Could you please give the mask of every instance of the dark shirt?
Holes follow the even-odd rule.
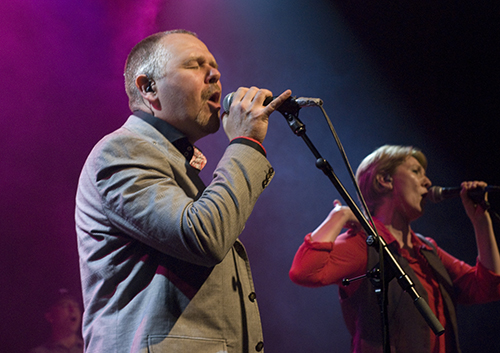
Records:
[[[185,156],[188,161],[190,161],[194,153],[194,146],[190,143],[185,135],[167,122],[143,111],[138,110],[133,112],[134,115],[142,119],[154,127],[170,142]],[[241,143],[249,146],[255,149],[265,156],[266,156],[265,150],[261,144],[251,139],[244,137],[237,137],[230,142],[230,144],[237,143]]]

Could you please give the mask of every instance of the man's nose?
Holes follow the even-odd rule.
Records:
[[[217,83],[220,79],[221,75],[217,68],[211,68],[207,76],[206,81],[208,83],[212,84]]]

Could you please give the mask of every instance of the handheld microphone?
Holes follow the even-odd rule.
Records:
[[[457,197],[460,195],[461,187],[446,187],[434,186],[428,189],[427,197],[431,202],[436,203],[440,202],[446,199]],[[487,192],[500,192],[500,186],[493,186],[489,185],[484,188],[479,188],[473,189],[468,191],[468,195],[474,202],[479,203],[484,199],[484,194]]]
[[[293,112],[303,107],[319,106],[323,106],[323,101],[319,98],[297,97],[289,97],[281,106],[277,108],[277,111],[284,113],[289,112]],[[234,92],[231,92],[224,97],[223,104],[223,108],[228,114],[232,103]],[[263,103],[264,106],[266,106],[273,101],[276,97],[267,97]]]

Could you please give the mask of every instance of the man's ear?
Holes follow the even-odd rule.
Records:
[[[155,99],[156,99],[155,82],[146,75],[142,74],[136,77],[135,84],[141,94],[146,100],[151,101]]]
[[[383,190],[388,191],[393,189],[393,180],[391,176],[387,174],[386,175],[378,174],[377,174],[376,178],[377,182],[381,189],[381,191]]]

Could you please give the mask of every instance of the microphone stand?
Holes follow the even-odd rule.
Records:
[[[380,300],[379,301],[383,324],[383,344],[385,353],[390,353],[390,344],[388,327],[387,304],[385,293],[388,287],[388,283],[392,278],[396,278],[401,288],[411,296],[414,304],[436,336],[444,333],[444,328],[434,314],[423,297],[421,297],[415,288],[414,284],[410,277],[406,274],[388,247],[384,239],[378,235],[376,231],[366,219],[361,212],[358,207],[334,172],[330,164],[320,154],[306,134],[305,126],[298,117],[298,113],[301,108],[298,104],[289,103],[285,108],[277,108],[287,121],[294,134],[301,137],[316,158],[316,167],[321,170],[328,177],[354,214],[367,234],[367,245],[375,247],[379,253],[380,259],[380,268],[384,269],[384,263],[388,264],[391,272],[389,281],[385,282],[384,278],[386,274],[384,270],[380,270],[376,268],[368,272],[367,275],[361,277],[375,278],[371,281],[375,286],[375,290]],[[379,276],[382,278],[380,282],[378,280]],[[350,282],[347,279],[345,283]],[[378,285],[381,281],[382,285]]]

